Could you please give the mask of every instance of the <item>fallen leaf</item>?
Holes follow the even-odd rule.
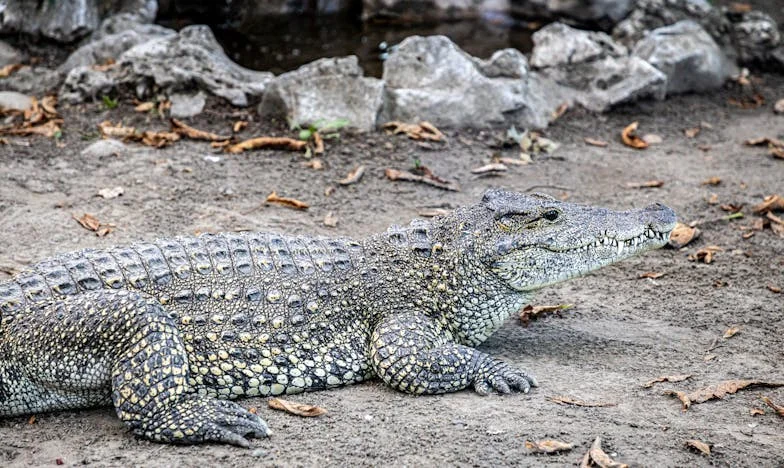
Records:
[[[122,195],[124,192],[124,188],[120,186],[117,186],[112,188],[104,188],[99,190],[97,194],[103,198],[108,199],[112,199]]]
[[[634,189],[643,188],[658,188],[664,186],[664,181],[658,180],[650,180],[643,182],[628,182],[625,184],[627,188],[636,188]]]
[[[270,203],[274,203],[289,207],[296,209],[304,210],[309,208],[309,204],[296,199],[283,197],[279,197],[276,192],[273,192],[267,197],[266,202]]]
[[[646,134],[641,137],[643,141],[649,145],[654,145],[663,143],[663,139],[660,135],[656,134],[648,133],[650,134]]]
[[[574,448],[573,444],[551,439],[544,439],[546,440],[532,441],[525,440],[525,446],[528,451],[532,453],[555,453],[563,451],[568,451]]]
[[[665,395],[678,397],[677,398],[681,401],[682,405],[682,410],[685,411],[690,407],[692,402],[689,397],[684,391],[667,390],[662,393]]]
[[[712,263],[715,254],[724,250],[720,247],[713,245],[707,246],[698,250],[693,254],[688,255],[688,259],[691,261],[700,261],[706,264]]]
[[[213,148],[225,148],[230,145],[231,145],[231,141],[229,140],[226,140],[222,141],[214,141],[209,144]]]
[[[721,178],[717,177],[712,177],[708,179],[701,182],[701,185],[709,185],[716,186],[720,184],[721,182]]]
[[[777,194],[773,194],[768,196],[764,198],[763,202],[759,204],[752,207],[752,212],[756,214],[765,214],[771,211],[775,211],[784,210],[784,198]]]
[[[718,194],[714,193],[711,193],[710,197],[706,200],[707,203],[713,205],[718,204],[719,200]]]
[[[96,235],[99,237],[103,237],[114,231],[113,227],[107,226],[103,226],[103,225],[97,230],[96,231]]]
[[[732,337],[740,331],[740,327],[736,326],[732,326],[724,332],[723,337],[724,339],[728,339]]]
[[[674,248],[682,248],[694,240],[700,237],[701,233],[699,229],[692,227],[680,222],[677,222],[675,227],[670,235],[669,245]]]
[[[569,102],[565,102],[561,104],[551,113],[550,123],[553,123],[562,116],[564,115],[569,108]]]
[[[392,181],[407,181],[424,183],[439,188],[452,191],[460,191],[459,187],[456,183],[442,179],[434,175],[427,168],[423,175],[415,174],[405,171],[390,168],[386,168],[385,174],[388,179]]]
[[[50,138],[54,137],[59,134],[61,134],[61,130],[60,126],[63,122],[63,120],[57,119],[55,120],[50,120],[40,125],[21,127],[0,128],[0,135],[11,135],[26,136],[35,134]]]
[[[693,403],[702,403],[714,399],[721,399],[728,394],[733,394],[742,389],[754,386],[767,387],[779,387],[784,386],[784,382],[771,382],[752,380],[730,380],[695,390],[687,394],[683,392],[669,390],[664,394],[677,396],[682,401],[684,411]]]
[[[252,414],[258,414],[258,410],[257,407],[253,406],[253,407],[248,408],[248,412],[250,412]]]
[[[324,225],[328,227],[336,227],[338,223],[338,219],[334,214],[333,212],[328,212],[325,216],[323,222]]]
[[[138,138],[137,137],[136,127],[127,127],[120,124],[116,125],[113,124],[109,121],[104,121],[97,125],[103,138],[132,139]]]
[[[28,424],[31,425],[35,424],[36,420],[36,415],[31,415],[28,419]]]
[[[269,407],[276,410],[281,410],[297,416],[310,417],[315,417],[323,415],[327,413],[326,409],[316,406],[293,402],[277,398],[273,398],[268,401]]]
[[[537,319],[546,314],[568,309],[573,307],[573,304],[563,304],[544,306],[535,306],[528,304],[520,312],[520,320],[526,325],[531,321]]]
[[[759,408],[754,407],[750,409],[750,415],[753,416],[760,415],[764,415],[765,413],[765,411]]]
[[[321,159],[314,158],[307,161],[302,164],[306,167],[307,167],[311,168],[315,170],[322,170],[324,166],[323,167],[323,163]]]
[[[708,444],[695,439],[686,440],[685,444],[687,447],[695,449],[707,456],[711,456],[711,448]]]
[[[324,143],[324,141],[319,132],[314,132],[312,136],[314,145],[314,149],[313,150],[314,154],[323,154],[325,150]]]
[[[191,139],[211,141],[222,141],[227,140],[231,137],[222,136],[209,132],[199,130],[189,126],[178,119],[172,118],[170,120],[173,131],[180,135],[184,136]]]
[[[232,128],[234,133],[238,133],[247,127],[248,123],[248,122],[243,120],[239,120],[234,123]]]
[[[345,186],[349,185],[354,184],[360,181],[363,176],[365,172],[365,166],[359,165],[349,172],[346,177],[338,181],[339,184]]]
[[[776,138],[768,137],[759,137],[755,138],[749,139],[744,142],[746,146],[763,146],[761,145],[769,146],[784,147],[784,140]]]
[[[442,141],[444,137],[443,133],[432,124],[426,121],[423,121],[417,124],[410,124],[398,121],[385,122],[382,127],[390,134],[406,134],[410,139],[419,140]]]
[[[74,214],[73,217],[82,227],[91,231],[97,231],[101,224],[97,218],[90,214],[85,213],[81,217],[77,217]]]
[[[418,211],[418,216],[429,217],[433,217],[446,215],[450,213],[450,211],[442,208],[434,208],[430,209],[423,209]]]
[[[769,406],[780,416],[784,417],[784,406],[776,404],[768,397],[766,396],[762,396],[761,399]]]
[[[603,140],[591,138],[592,137],[584,137],[584,142],[589,145],[599,147],[607,147],[609,143]]]
[[[260,149],[276,149],[296,151],[304,150],[307,146],[308,142],[285,137],[259,137],[251,139],[245,140],[235,144],[226,147],[227,152],[236,154],[247,150]]]
[[[782,292],[782,290],[780,287],[770,284],[766,285],[767,289],[774,293],[778,294]]]
[[[735,204],[729,203],[731,204],[723,204],[718,207],[724,211],[726,211],[732,213],[740,212],[744,205],[742,204]]]
[[[745,109],[752,109],[757,108],[765,104],[765,98],[761,94],[757,93],[750,97],[734,98],[728,98],[728,103],[735,106]]]
[[[9,64],[2,67],[0,67],[0,78],[6,78],[23,67],[25,65],[19,64]]]
[[[687,138],[693,138],[697,136],[700,132],[701,131],[701,127],[697,126],[699,127],[695,127],[689,128],[684,130],[684,133]]]
[[[498,163],[490,163],[492,164],[487,164],[483,166],[472,169],[470,173],[483,175],[492,174],[496,174],[507,171],[509,169],[504,164]]]
[[[771,146],[769,149],[769,154],[772,156],[776,159],[784,159],[784,147]]]
[[[143,102],[135,106],[134,109],[137,112],[148,112],[155,108],[156,107],[156,103],[152,101],[146,101],[148,102]]]
[[[772,222],[773,223],[775,223],[779,225],[784,225],[784,219],[781,218],[775,215],[772,212],[768,211],[770,212],[766,213],[766,218]]]
[[[666,273],[660,272],[646,272],[638,275],[638,278],[641,279],[649,278],[650,279],[657,279],[662,277],[666,275]]]
[[[47,117],[52,118],[58,117],[58,113],[56,109],[57,101],[57,96],[53,95],[49,95],[41,99],[40,104],[41,108],[47,116]]]
[[[165,132],[145,131],[139,136],[141,137],[136,139],[145,145],[157,148],[162,148],[180,139],[180,134],[175,132]]]
[[[642,385],[645,388],[651,388],[654,384],[664,382],[678,382],[685,381],[693,376],[690,374],[679,374],[677,375],[661,376],[647,382]]]
[[[636,134],[636,131],[638,127],[638,122],[636,121],[630,124],[624,128],[621,134],[622,142],[627,146],[637,149],[644,149],[650,145]]]
[[[532,161],[529,155],[528,159],[518,158],[514,158],[502,157],[497,159],[497,162],[506,165],[513,165],[522,166],[529,165]]]
[[[580,468],[589,468],[594,463],[602,468],[628,468],[628,465],[614,461],[607,453],[602,450],[600,437],[597,437],[589,450],[584,456],[580,465]]]
[[[545,398],[549,401],[563,405],[567,405],[585,407],[606,407],[617,406],[617,403],[607,402],[588,402],[578,399],[573,398],[568,396],[554,396]]]

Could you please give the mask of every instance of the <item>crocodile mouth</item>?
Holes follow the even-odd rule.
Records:
[[[660,231],[652,227],[647,227],[641,234],[627,238],[620,238],[610,235],[606,235],[596,239],[594,241],[585,243],[575,247],[560,248],[549,245],[541,245],[537,247],[554,252],[561,253],[579,252],[597,249],[603,247],[615,248],[618,256],[626,251],[640,246],[659,245],[663,245],[668,241],[671,230]]]

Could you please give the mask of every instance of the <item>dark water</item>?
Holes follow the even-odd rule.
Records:
[[[490,17],[476,20],[427,25],[388,25],[364,23],[355,17],[293,15],[281,18],[245,18],[230,27],[225,25],[210,25],[218,40],[233,60],[250,69],[272,72],[276,74],[295,69],[318,58],[357,55],[367,76],[381,77],[382,71],[383,50],[378,45],[385,43],[391,46],[412,35],[446,35],[467,52],[481,58],[488,58],[495,50],[511,47],[528,53],[532,48],[531,31],[528,24],[514,21],[505,17]],[[191,22],[180,20],[175,24],[165,24],[170,27],[181,28]]]

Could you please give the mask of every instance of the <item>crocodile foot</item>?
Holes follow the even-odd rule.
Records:
[[[538,385],[536,378],[524,370],[518,369],[502,361],[490,358],[479,369],[474,380],[474,390],[481,395],[487,395],[494,391],[503,394],[507,394],[513,391],[520,391],[524,393],[528,393],[532,387],[537,387]]]

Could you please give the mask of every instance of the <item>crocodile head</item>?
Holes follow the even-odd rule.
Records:
[[[492,271],[496,275],[512,288],[521,291],[530,291],[578,276],[628,257],[666,245],[677,217],[670,208],[657,203],[641,209],[625,211],[617,211],[563,202],[543,194],[523,194],[498,190],[488,190],[478,208],[484,229],[473,232],[480,235],[479,245],[475,244]]]

